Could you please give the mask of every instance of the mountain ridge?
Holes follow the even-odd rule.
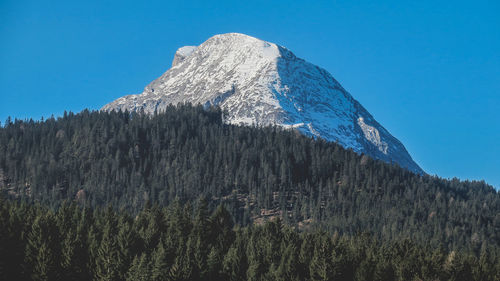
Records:
[[[164,110],[168,104],[186,103],[201,104],[208,106],[219,106],[228,112],[227,122],[233,124],[266,126],[273,125],[295,129],[304,134],[336,142],[359,153],[364,153],[387,162],[396,163],[416,173],[424,172],[413,160],[401,142],[394,137],[357,101],[326,70],[297,57],[287,48],[246,35],[237,33],[214,35],[199,46],[186,46],[177,50],[171,68],[158,78],[147,85],[141,94],[124,96],[104,106],[102,110],[123,110],[134,111],[143,110],[147,113]]]

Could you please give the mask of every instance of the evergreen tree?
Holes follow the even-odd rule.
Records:
[[[59,273],[57,269],[57,261],[59,256],[57,244],[58,239],[58,235],[52,213],[49,212],[36,218],[28,235],[25,255],[26,263],[29,265],[28,272],[30,272],[31,278],[35,280],[58,280],[59,276]]]
[[[115,229],[109,221],[104,228],[101,242],[97,252],[96,262],[96,266],[95,279],[102,281],[112,281],[119,280],[119,252],[118,245],[116,239],[115,232],[114,234]]]
[[[168,279],[170,266],[167,262],[167,254],[163,246],[163,242],[161,240],[157,247],[155,250],[152,255],[151,262],[151,281],[167,281]]]
[[[130,268],[128,272],[127,279],[125,280],[130,281],[147,281],[151,280],[151,270],[149,262],[149,260],[146,253],[144,253],[139,257],[135,257]]]

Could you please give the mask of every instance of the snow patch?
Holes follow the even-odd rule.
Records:
[[[297,123],[295,124],[286,124],[280,125],[283,127],[287,129],[293,129],[302,127],[306,124],[302,123]]]
[[[177,51],[178,54],[183,56],[185,57],[190,56],[195,50],[196,52],[197,46],[185,46],[180,48]]]
[[[365,137],[365,138],[378,148],[378,150],[385,154],[387,154],[387,152],[388,146],[386,142],[382,141],[378,130],[374,127],[368,125],[364,122],[364,118],[359,116],[358,120],[358,124],[362,130]]]

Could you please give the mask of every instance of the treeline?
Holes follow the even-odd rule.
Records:
[[[0,280],[51,280],[131,280],[135,281],[184,280],[287,280],[384,280],[500,280],[500,257],[498,252],[483,248],[479,256],[459,251],[446,251],[443,247],[433,248],[427,244],[422,246],[407,239],[381,243],[369,235],[361,234],[355,236],[331,235],[321,231],[309,232],[299,232],[284,224],[278,219],[260,226],[234,227],[231,214],[220,205],[210,216],[206,201],[197,201],[196,207],[175,203],[168,208],[148,205],[133,218],[128,212],[117,212],[110,208],[85,209],[75,204],[64,204],[55,211],[40,205],[23,204],[0,200]]]
[[[478,256],[483,248],[497,248],[500,244],[500,194],[486,183],[442,179],[426,175],[417,175],[397,166],[381,162],[345,149],[334,143],[311,139],[296,132],[271,127],[261,128],[224,125],[222,112],[218,109],[205,109],[200,106],[181,105],[168,107],[164,113],[152,115],[123,112],[96,112],[84,111],[78,114],[66,113],[60,118],[50,118],[44,121],[20,120],[8,120],[0,130],[0,190],[10,197],[31,202],[40,202],[56,209],[64,200],[74,200],[83,206],[93,208],[110,204],[117,209],[123,209],[133,214],[138,213],[149,200],[166,207],[175,201],[192,202],[201,196],[207,198],[210,210],[223,202],[239,226],[279,217],[287,224],[303,229],[321,229],[329,233],[352,234],[362,231],[370,232],[375,238],[385,241],[408,238],[418,242],[427,242],[436,247],[442,244],[447,250],[462,249],[473,252]]]

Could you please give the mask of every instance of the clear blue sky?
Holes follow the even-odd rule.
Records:
[[[249,1],[66,1],[50,1],[0,0],[0,120],[4,121],[9,116],[22,119],[61,114],[64,110],[79,111],[85,108],[95,109],[123,95],[139,93],[145,85],[168,69],[176,49],[184,45],[198,45],[214,34],[232,32],[244,33],[285,46],[301,57],[326,69],[394,135],[401,140],[419,165],[426,171],[447,178],[482,179],[500,188],[500,1]]]

